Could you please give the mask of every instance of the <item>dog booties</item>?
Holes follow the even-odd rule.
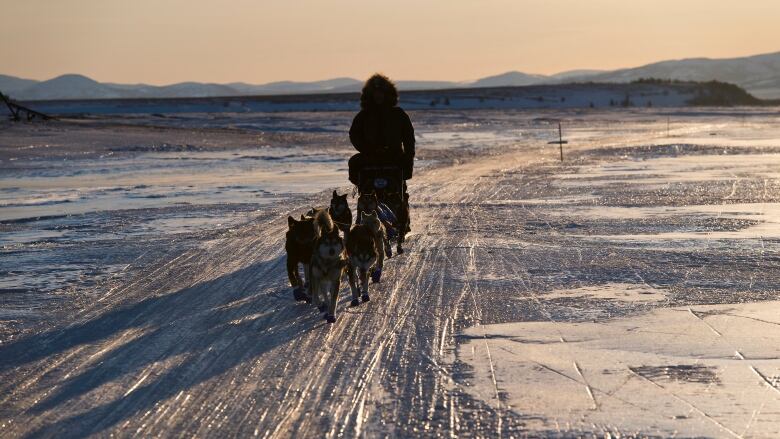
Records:
[[[382,272],[382,268],[376,268],[371,274],[371,279],[373,283],[379,283],[381,279]]]
[[[294,301],[302,301],[306,300],[307,295],[306,297],[305,289],[301,287],[298,287],[293,290]]]

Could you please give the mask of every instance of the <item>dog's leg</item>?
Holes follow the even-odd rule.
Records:
[[[362,298],[361,296],[363,302],[368,302],[370,299],[368,291],[368,287],[369,283],[368,277],[369,275],[368,270],[361,269],[359,274],[362,286]]]
[[[384,241],[384,235],[381,235],[376,241],[375,247],[377,254],[377,262],[374,267],[371,273],[371,279],[373,283],[379,283],[381,280],[381,278],[385,256],[385,249],[389,248],[389,244],[386,245]]]
[[[386,230],[380,230],[380,234],[382,243],[382,246],[384,250],[382,253],[389,259],[393,256],[389,238],[387,233]]]
[[[303,263],[304,281],[303,288],[305,293],[308,298],[306,301],[307,303],[311,303],[312,293],[311,270],[311,263]]]
[[[328,293],[330,290],[330,281],[327,279],[321,279],[319,287],[317,290],[317,303],[318,301],[317,309],[321,312],[326,312],[328,308]]]
[[[313,278],[310,282],[310,299],[308,302],[312,304],[313,306],[318,307],[319,305],[319,282]]]
[[[396,250],[399,255],[404,253],[402,246],[405,240],[406,230],[408,222],[409,221],[405,220],[400,223],[398,227],[397,246]]]
[[[320,312],[325,311],[325,302],[322,298],[325,292],[328,288],[328,282],[326,279],[318,278],[317,281],[317,291],[314,293],[317,298],[317,304],[315,305]]]
[[[323,280],[322,278],[323,274],[319,266],[313,263],[309,266],[309,272],[311,275],[310,282],[310,286],[309,286],[311,294],[311,304],[318,308],[321,306],[321,292]]]
[[[305,298],[303,292],[302,282],[298,268],[298,263],[293,260],[288,256],[286,265],[287,265],[288,278],[293,289],[293,294],[296,301],[304,300]]]
[[[399,231],[397,239],[397,248],[396,250],[398,254],[403,254],[404,252],[402,245],[405,241],[406,230],[408,222],[409,221],[404,221],[399,227]]]
[[[295,288],[299,286],[300,280],[300,276],[297,269],[297,263],[288,256],[287,258],[286,265],[288,276],[289,281],[292,287]]]
[[[326,303],[323,297],[329,288],[329,283],[327,277],[327,272],[323,268],[318,266],[319,267],[312,267],[312,280],[315,284],[315,288],[313,290],[315,301],[314,306],[321,312],[325,311],[326,307]]]
[[[332,283],[330,279],[322,279],[318,289],[318,301],[319,303],[318,308],[320,312],[326,312],[325,317],[327,318],[328,301],[327,296],[330,291]]]
[[[340,278],[338,279],[330,285],[329,298],[328,308],[328,312],[326,315],[326,321],[329,323],[335,323],[336,319],[336,309],[338,300],[338,296],[340,287]],[[339,278],[340,276],[341,273],[339,273]]]
[[[408,204],[408,197],[405,197],[406,201],[402,211],[400,224],[398,228],[397,254],[402,254],[404,251],[402,245],[405,241],[405,237],[410,229],[410,220]]]
[[[350,304],[352,307],[360,305],[359,298],[360,294],[359,289],[358,280],[355,275],[355,269],[352,265],[347,265],[346,270],[347,270],[348,278],[352,296],[352,300]]]
[[[404,201],[403,208],[405,219],[404,236],[405,238],[405,234],[411,232],[410,221],[409,197],[409,193],[405,193],[403,199],[404,197]]]

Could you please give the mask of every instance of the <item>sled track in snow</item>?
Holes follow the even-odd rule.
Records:
[[[310,306],[294,303],[285,276],[283,246],[286,218],[281,211],[274,212],[204,248],[197,248],[171,255],[125,283],[111,286],[100,300],[81,312],[70,325],[30,335],[0,348],[2,375],[0,407],[5,437],[76,437],[88,435],[152,436],[169,434],[280,437],[345,437],[393,432],[400,435],[449,435],[510,430],[521,425],[498,416],[498,407],[472,400],[454,383],[453,340],[460,326],[480,321],[479,291],[465,278],[462,285],[450,285],[459,268],[468,264],[474,238],[469,236],[479,206],[471,177],[440,183],[437,178],[450,179],[444,171],[435,171],[415,184],[414,233],[405,254],[391,258],[383,282],[372,287],[372,302],[348,309],[348,294],[341,294],[337,324],[329,326]]]
[[[529,418],[508,406],[490,356],[490,334],[480,333],[492,374],[492,390],[479,398],[466,391],[475,371],[462,360],[466,353],[455,353],[463,328],[514,320],[550,322],[572,321],[581,304],[541,300],[539,295],[561,287],[576,288],[615,279],[646,285],[645,279],[687,292],[697,290],[684,282],[712,276],[722,268],[732,277],[748,276],[757,260],[746,259],[735,265],[716,250],[699,266],[674,264],[675,254],[573,239],[561,230],[572,225],[568,219],[545,215],[540,208],[510,201],[528,199],[549,190],[550,173],[566,173],[568,167],[540,160],[536,153],[519,150],[504,156],[429,170],[411,183],[413,233],[409,236],[406,253],[388,260],[382,283],[372,286],[371,301],[351,309],[344,283],[335,325],[328,325],[312,307],[293,301],[285,273],[283,245],[287,211],[279,208],[198,247],[182,250],[174,244],[163,259],[126,279],[105,285],[103,294],[65,325],[29,334],[0,347],[0,434],[4,437],[163,436],[252,437],[352,437],[356,436],[491,437],[534,435],[576,436],[580,432],[524,430]],[[569,378],[576,375],[597,408],[602,395],[573,359]],[[604,314],[648,311],[650,305],[599,304]],[[773,289],[775,277],[755,286],[759,292]],[[725,196],[750,186],[727,186]],[[303,200],[296,211],[304,211],[312,200]],[[701,300],[693,293],[677,302]],[[594,425],[594,432],[617,431]],[[661,254],[664,266],[652,263]],[[525,166],[536,163],[533,173]]]

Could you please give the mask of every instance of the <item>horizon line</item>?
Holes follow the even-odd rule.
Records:
[[[510,70],[473,79],[458,80],[442,79],[391,79],[395,82],[449,82],[455,84],[465,84],[487,78],[503,75],[509,73],[520,73],[531,76],[553,77],[562,74],[579,71],[615,72],[617,71],[643,67],[664,62],[675,62],[693,60],[735,60],[760,56],[780,54],[780,50],[776,51],[730,57],[718,58],[694,56],[680,58],[662,59],[639,65],[612,69],[586,68],[585,67],[569,69],[549,74],[527,72],[520,70]],[[43,82],[50,81],[65,76],[80,76],[102,84],[131,85],[142,85],[158,87],[163,87],[187,83],[222,85],[237,84],[244,84],[258,86],[287,82],[294,83],[310,83],[342,79],[351,79],[361,82],[363,81],[353,76],[336,76],[322,79],[298,80],[283,79],[264,82],[251,82],[240,80],[221,82],[190,80],[159,84],[142,82],[117,82],[100,80],[82,73],[62,73],[46,79],[38,79],[0,72],[2,75],[24,80]]]

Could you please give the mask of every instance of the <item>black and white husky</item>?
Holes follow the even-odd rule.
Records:
[[[292,216],[288,217],[288,230],[286,234],[286,241],[285,246],[287,257],[286,265],[290,283],[293,288],[293,294],[296,301],[306,300],[308,294],[310,278],[309,266],[314,248],[316,237],[313,218],[302,215],[300,221],[294,219]],[[305,276],[305,283],[299,272],[299,265],[303,265]]]

